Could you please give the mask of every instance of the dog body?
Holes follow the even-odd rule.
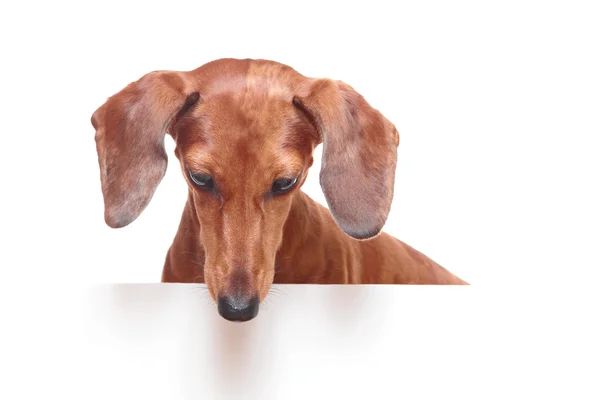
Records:
[[[177,234],[167,256],[162,278],[163,282],[205,282],[222,315],[228,319],[247,320],[255,316],[272,283],[384,283],[461,284],[465,283],[422,254],[381,231],[387,218],[392,200],[399,135],[394,125],[370,105],[350,86],[340,81],[308,78],[289,67],[272,61],[220,59],[188,72],[160,71],[149,73],[110,98],[92,116],[100,167],[106,222],[110,227],[123,227],[135,220],[147,205],[166,170],[167,158],[164,147],[165,134],[172,136],[176,144],[175,153],[189,187],[188,198]],[[323,143],[320,180],[329,210],[309,199],[300,189],[313,162],[313,149]]]

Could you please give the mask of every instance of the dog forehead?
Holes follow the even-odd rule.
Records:
[[[217,93],[212,92],[210,96],[202,97],[198,103],[184,118],[178,125],[183,134],[178,136],[180,141],[195,142],[214,142],[226,147],[234,141],[247,141],[254,145],[263,147],[262,143],[287,145],[296,143],[312,126],[302,115],[293,104],[292,97],[283,86],[272,86],[256,80],[249,83],[245,80],[243,85],[235,87],[235,83],[229,82],[228,90],[223,90]]]
[[[263,142],[276,144],[281,141],[294,136],[296,131],[295,126],[302,122],[292,105],[280,99],[267,96],[261,96],[248,92],[225,92],[218,95],[214,95],[207,99],[203,99],[185,116],[181,120],[176,122],[176,140],[179,146],[213,145],[229,149],[235,142],[244,141],[256,146],[263,146]]]
[[[310,137],[310,126],[295,114],[293,106],[275,100],[238,98],[224,94],[212,98],[196,108],[191,116],[186,118],[185,124],[178,130],[177,137],[178,146],[185,155],[186,163],[197,168],[215,171],[232,171],[241,169],[234,173],[245,175],[251,171],[278,169],[301,169],[296,166],[302,163],[303,158],[312,152]]]
[[[210,63],[202,68],[202,73],[195,71],[204,81],[198,86],[201,99],[179,125],[177,141],[192,164],[194,159],[210,159],[212,164],[221,164],[235,161],[236,165],[251,165],[259,169],[261,165],[282,164],[295,164],[294,160],[312,150],[309,139],[312,126],[303,119],[293,104],[293,91],[295,83],[300,75],[289,67],[275,62],[267,61],[225,59]]]

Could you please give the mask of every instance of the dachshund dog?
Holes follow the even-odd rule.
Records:
[[[167,167],[164,139],[166,132],[175,140],[175,153],[189,188],[187,202],[173,243],[168,252],[162,275],[162,282],[204,282],[222,317],[232,321],[244,321],[254,318],[272,283],[359,284],[467,284],[427,257],[395,238],[381,232],[388,216],[392,200],[399,136],[396,127],[350,86],[340,81],[305,77],[288,66],[265,60],[219,59],[188,72],[152,71],[107,100],[92,116],[100,168],[106,223],[113,228],[124,227],[136,219],[148,204]],[[300,190],[313,161],[312,152],[321,142],[323,146],[320,181],[329,209],[318,204]]]

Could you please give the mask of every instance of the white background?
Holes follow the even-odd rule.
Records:
[[[1,144],[2,314],[5,319],[0,357],[9,374],[3,390],[19,390],[7,398],[31,398],[56,392],[83,398],[107,397],[198,398],[204,391],[226,393],[244,385],[214,366],[220,355],[216,341],[252,347],[252,365],[270,365],[246,394],[266,398],[292,398],[307,393],[387,393],[390,398],[456,394],[476,398],[506,395],[526,399],[542,393],[558,393],[575,398],[594,398],[600,376],[597,319],[599,263],[598,159],[600,126],[600,14],[594,1],[475,1],[363,2],[180,2],[136,3],[103,1],[94,3],[36,2],[0,5],[0,92],[3,139]],[[224,324],[206,298],[187,295],[192,288],[180,285],[89,286],[98,283],[159,283],[164,258],[178,225],[187,192],[174,157],[149,207],[132,225],[116,231],[105,226],[91,115],[107,98],[152,69],[190,70],[220,57],[272,59],[289,65],[307,76],[340,79],[350,84],[397,126],[401,137],[394,203],[385,230],[419,250],[474,286],[468,288],[400,287],[383,288],[285,287],[250,324]],[[320,147],[304,191],[324,204],[318,184]],[[326,324],[328,315],[342,312],[345,326]],[[374,299],[354,315],[349,306],[365,298]],[[204,386],[202,378],[209,376],[228,379]],[[252,342],[235,342],[254,331]],[[167,152],[173,154],[173,142],[167,137]],[[370,351],[355,350],[366,342]],[[204,358],[204,347],[215,353]]]

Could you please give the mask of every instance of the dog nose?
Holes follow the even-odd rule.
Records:
[[[221,316],[230,321],[235,321],[240,322],[247,321],[253,318],[258,314],[260,301],[259,301],[258,297],[244,298],[229,296],[218,296],[218,311]]]

